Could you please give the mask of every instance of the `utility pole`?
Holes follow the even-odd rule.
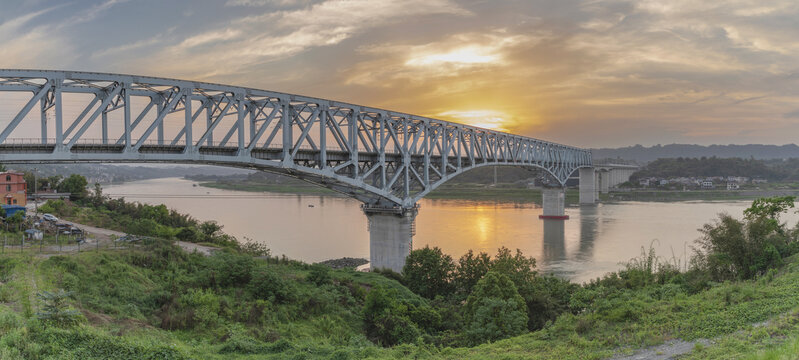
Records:
[[[35,214],[38,215],[38,211],[37,192],[37,178],[36,173],[38,169],[33,167],[32,172],[33,170],[34,181],[33,194],[32,192],[35,209]]]

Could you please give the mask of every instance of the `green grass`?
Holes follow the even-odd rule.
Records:
[[[625,354],[672,339],[713,339],[715,344],[695,348],[688,359],[773,359],[792,358],[799,344],[799,256],[789,258],[785,267],[777,274],[753,280],[723,283],[691,296],[675,285],[655,285],[637,290],[603,288],[586,289],[579,298],[592,304],[586,311],[576,315],[564,314],[541,330],[473,348],[443,348],[423,343],[402,345],[386,349],[372,344],[364,335],[360,312],[364,294],[376,286],[396,289],[398,297],[419,303],[426,302],[397,282],[377,274],[342,270],[331,271],[333,284],[317,286],[304,280],[310,272],[306,264],[288,261],[256,262],[256,266],[274,272],[299,294],[292,302],[258,300],[248,296],[245,287],[211,285],[208,278],[213,261],[200,255],[159,248],[149,250],[103,251],[42,259],[29,252],[0,255],[0,358],[66,358],[85,359],[147,357],[154,358],[266,359],[291,358],[364,358],[393,359],[406,357],[448,359],[599,359],[618,354]],[[72,306],[83,311],[85,320],[75,328],[46,327],[36,319],[35,280],[37,290],[67,289],[76,292]],[[204,302],[197,302],[194,308],[166,309],[164,304],[178,308],[182,298],[199,291],[218,304],[200,323],[170,330],[162,327],[165,311],[173,318],[204,312]],[[769,320],[767,326],[751,326]]]

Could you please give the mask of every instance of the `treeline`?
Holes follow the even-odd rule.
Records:
[[[638,179],[651,177],[662,178],[728,176],[740,176],[752,178],[762,178],[774,181],[778,181],[797,178],[797,173],[799,169],[799,160],[785,161],[768,161],[752,159],[707,157],[697,158],[681,158],[664,158],[653,161],[631,176],[631,181],[637,181]]]

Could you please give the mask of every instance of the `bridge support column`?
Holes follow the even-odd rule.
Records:
[[[405,264],[405,260],[412,249],[412,238],[415,234],[415,218],[419,209],[415,207],[409,209],[400,207],[384,207],[363,205],[363,210],[368,219],[370,238],[370,268],[374,269],[381,268],[387,268],[400,273]]]
[[[565,213],[565,193],[564,189],[544,189],[542,192],[542,200],[543,214],[539,215],[539,219],[546,219],[565,220],[569,218]]]
[[[579,168],[579,200],[580,204],[593,204],[597,201],[596,182],[596,173],[594,168]]]
[[[600,172],[599,177],[599,191],[604,194],[606,194],[609,192],[611,172],[612,170],[608,171],[606,171]]]

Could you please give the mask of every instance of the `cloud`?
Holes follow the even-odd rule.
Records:
[[[81,68],[91,70],[195,79],[299,93],[459,121],[486,124],[522,134],[584,146],[685,142],[796,142],[792,134],[799,132],[797,116],[799,60],[799,4],[792,0],[669,1],[649,0],[588,0],[549,2],[514,1],[496,2],[443,0],[230,0],[193,7],[194,2],[166,2],[161,12],[150,17],[128,16],[127,11],[149,5],[112,0],[90,5],[63,4],[57,13],[49,9],[35,12],[3,8],[8,20],[0,25],[3,67]],[[190,7],[190,15],[165,17],[160,14],[181,13]]]
[[[222,26],[187,37],[179,43],[164,49],[151,57],[151,61],[139,67],[156,70],[162,73],[174,73],[202,79],[227,75],[243,74],[254,66],[263,66],[268,63],[294,56],[314,48],[335,46],[348,39],[363,34],[371,29],[403,21],[419,16],[438,15],[466,16],[470,13],[449,0],[414,0],[402,2],[387,0],[330,0],[297,9],[276,11],[268,8],[261,13],[240,18]],[[225,5],[267,6],[269,2],[254,1],[232,1]]]
[[[0,67],[32,68],[52,66],[53,59],[57,59],[63,62],[62,64],[68,64],[76,58],[68,40],[64,38],[62,34],[54,31],[53,25],[46,23],[42,26],[32,22],[51,12],[63,7],[63,4],[14,17],[10,20],[0,24],[0,43],[2,43],[3,53]]]
[[[793,111],[783,114],[784,119],[785,118],[799,118],[799,109]]]

